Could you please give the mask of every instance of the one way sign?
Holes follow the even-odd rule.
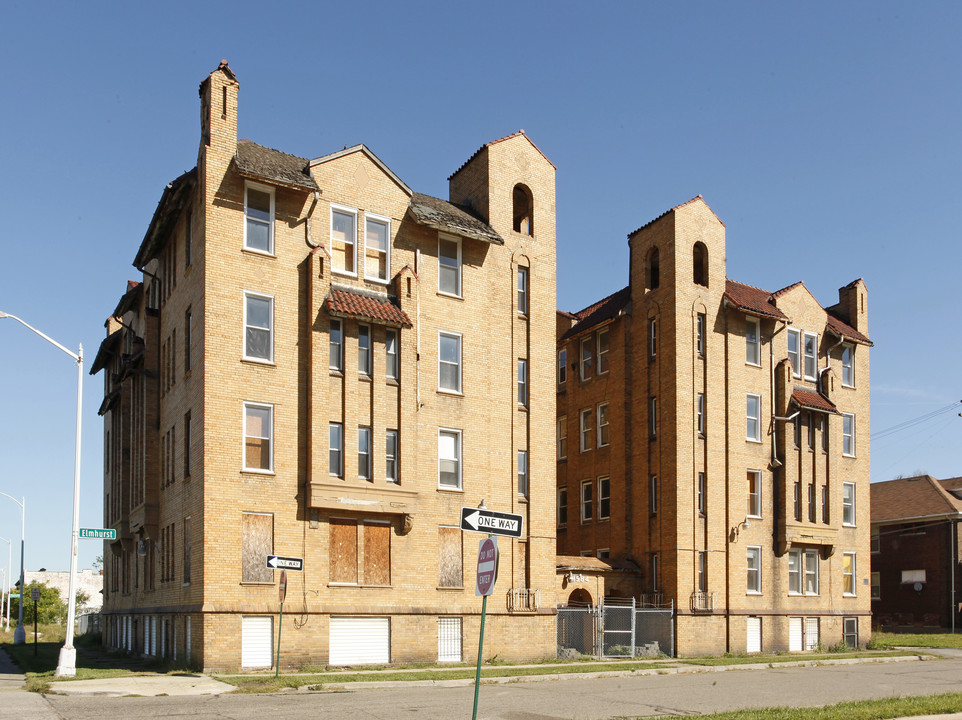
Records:
[[[303,558],[284,557],[273,555],[268,555],[266,564],[268,568],[275,569],[282,569],[298,571],[303,571]]]
[[[516,538],[520,538],[522,534],[523,515],[506,513],[468,507],[462,507],[460,528],[463,530],[488,533]]]

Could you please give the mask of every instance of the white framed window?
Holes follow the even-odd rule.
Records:
[[[365,278],[379,282],[388,282],[390,274],[390,250],[391,222],[389,218],[365,212]]]
[[[528,314],[528,267],[518,266],[517,281],[518,284],[517,291],[518,314],[524,315]]]
[[[800,363],[800,330],[790,328],[787,332],[787,353],[793,370],[793,374],[796,378],[800,377],[801,364]]]
[[[559,487],[557,490],[557,524],[560,529],[567,526],[568,513],[567,499],[568,493],[566,487]]]
[[[843,482],[842,487],[842,517],[843,525],[848,526],[855,526],[856,522],[855,493],[856,487],[855,483],[847,482]]]
[[[343,325],[341,320],[337,319],[331,319],[329,330],[329,368],[333,370],[343,371]]]
[[[398,482],[398,430],[387,430],[385,437],[385,479],[389,482]]]
[[[809,522],[813,523],[816,522],[817,515],[816,494],[816,487],[814,483],[809,483],[808,488],[808,508]]]
[[[397,380],[399,376],[398,332],[397,330],[391,329],[387,329],[385,337],[385,375],[387,378]]]
[[[843,553],[842,559],[843,591],[843,596],[856,596],[856,558],[855,553]]]
[[[657,476],[651,475],[649,478],[649,506],[650,514],[655,515],[658,511],[659,498],[658,487],[658,481]]]
[[[358,373],[369,376],[372,374],[372,344],[371,329],[370,325],[358,324]]]
[[[760,366],[761,362],[761,347],[759,323],[758,318],[751,317],[747,317],[745,328],[746,350],[746,363],[755,366]]]
[[[517,367],[518,369],[518,404],[523,407],[527,407],[528,401],[528,368],[526,359],[518,359]]]
[[[854,387],[855,378],[854,371],[854,346],[847,344],[843,344],[841,354],[842,376],[842,385],[848,387]]]
[[[746,559],[747,581],[746,590],[748,594],[760,594],[762,586],[761,546],[748,546],[746,550]]]
[[[562,385],[566,383],[567,375],[567,353],[565,347],[558,352],[558,373],[557,380],[559,385]]]
[[[340,423],[329,423],[329,475],[341,477],[343,474],[343,425]]]
[[[657,354],[657,342],[658,338],[657,331],[657,318],[649,318],[648,323],[648,352],[649,358],[654,358]]]
[[[440,428],[438,434],[439,482],[439,488],[462,490],[461,464],[462,450],[462,435],[460,430]]]
[[[584,452],[591,449],[592,417],[593,409],[585,409],[580,412],[580,451]]]
[[[696,555],[697,565],[697,587],[699,592],[707,592],[707,553],[703,551],[699,551]]]
[[[332,270],[337,273],[356,276],[357,272],[356,250],[357,242],[357,210],[348,207],[331,204],[331,242]]]
[[[601,375],[609,371],[609,351],[610,339],[609,330],[606,328],[599,331],[597,335],[597,374]]]
[[[697,478],[697,509],[700,514],[705,514],[707,505],[706,496],[707,487],[706,486],[706,474],[703,472],[699,472]]]
[[[746,427],[746,438],[748,441],[761,442],[761,396],[754,394],[747,394],[746,415],[747,422]]]
[[[696,430],[698,434],[704,436],[705,434],[705,397],[704,393],[698,393],[697,397],[696,418]]]
[[[648,399],[648,423],[649,437],[654,439],[657,435],[657,398],[653,396]]]
[[[703,313],[698,313],[696,317],[696,347],[698,355],[701,357],[705,357],[705,343],[706,315]]]
[[[597,438],[597,443],[598,447],[603,447],[609,445],[609,422],[608,415],[609,403],[602,403],[597,406],[597,423],[598,427]]]
[[[462,390],[461,378],[462,339],[461,334],[439,331],[439,364],[438,387],[439,391],[451,392],[460,394]]]
[[[588,379],[591,374],[592,348],[592,337],[586,337],[581,340],[581,355],[579,368],[580,374],[580,379],[583,381]]]
[[[566,416],[562,416],[557,421],[557,456],[559,460],[567,458],[567,421]]]
[[[871,599],[876,600],[880,599],[880,572],[871,572]]]
[[[871,528],[870,541],[870,553],[880,553],[880,531],[878,527]]]
[[[598,477],[598,520],[605,520],[610,518],[610,478],[607,476]]]
[[[525,450],[519,450],[517,455],[518,469],[518,493],[519,497],[527,497],[529,484],[528,467],[528,452]]]
[[[244,358],[250,360],[273,362],[273,329],[274,313],[272,296],[248,292],[244,292]]]
[[[854,414],[842,413],[843,437],[842,450],[844,456],[851,457],[855,457],[855,418]]]
[[[901,571],[901,584],[905,584],[926,583],[926,572],[925,568],[920,570],[905,570]]]
[[[245,224],[244,249],[270,255],[274,255],[274,188],[247,182],[245,192]]]
[[[819,556],[817,550],[806,550],[804,554],[805,566],[805,583],[804,587],[806,595],[819,595]]]
[[[273,405],[244,402],[244,437],[243,468],[247,471],[258,471],[273,472],[272,462],[273,410]]]
[[[651,592],[655,593],[659,591],[659,560],[658,553],[650,553],[649,559],[650,573],[650,580]]]
[[[438,293],[460,297],[462,293],[462,270],[461,243],[460,239],[439,235],[438,246]]]
[[[358,427],[358,477],[361,479],[371,479],[371,427]]]
[[[797,595],[802,593],[802,560],[803,554],[801,550],[793,549],[788,551],[788,588],[789,594]]]
[[[804,379],[814,381],[817,377],[817,334],[806,332],[803,335],[803,361]]]
[[[762,474],[760,470],[753,470],[749,469],[747,473],[748,503],[747,514],[750,517],[762,517]]]
[[[585,480],[581,482],[581,523],[590,522],[593,518],[593,484],[591,480]]]

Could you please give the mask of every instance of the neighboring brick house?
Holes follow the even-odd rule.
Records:
[[[960,533],[962,522],[962,477],[944,480],[922,475],[871,484],[871,559],[872,610],[875,627],[886,630],[957,629],[962,623],[962,575]]]
[[[631,561],[640,569],[636,600],[675,606],[677,654],[803,650],[839,643],[864,644],[870,636],[869,569],[869,352],[865,283],[859,279],[839,290],[839,304],[823,308],[801,282],[773,293],[726,279],[725,227],[700,196],[674,208],[630,234],[629,286],[576,313],[558,312],[558,553]],[[600,601],[589,584],[568,586],[576,601]],[[605,594],[623,594],[624,575]]]
[[[474,589],[476,547],[484,536],[459,530],[462,505],[522,514],[525,519],[521,540],[500,539],[500,577],[488,611],[485,653],[515,659],[553,656],[556,595],[554,458],[555,168],[522,131],[483,146],[450,176],[450,201],[415,193],[363,144],[310,160],[237,139],[238,81],[225,61],[201,85],[201,138],[197,166],[167,185],[133,264],[144,274],[120,299],[91,372],[105,371],[105,519],[119,534],[105,552],[104,642],[108,647],[184,661],[207,670],[272,667],[278,630],[280,572],[267,568],[267,555],[304,558],[304,571],[288,571],[280,665],[466,660],[476,653],[482,604]]]

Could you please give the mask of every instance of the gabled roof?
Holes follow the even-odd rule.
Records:
[[[246,139],[238,140],[234,161],[237,171],[242,176],[276,185],[307,191],[315,191],[320,190],[309,171],[309,160],[260,145]]]
[[[724,296],[736,309],[751,315],[773,318],[785,321],[789,321],[788,317],[772,302],[773,294],[755,287],[728,279],[726,279],[726,289]]]
[[[490,147],[499,143],[516,137],[523,136],[553,168],[557,169],[556,167],[538,147],[526,134],[523,128],[519,131],[489,142],[484,144],[474,153],[453,173],[448,178],[449,181],[469,164],[483,151]]]
[[[413,193],[408,208],[415,220],[421,225],[494,244],[503,245],[504,241],[498,233],[471,212],[469,208],[452,203],[420,193]]]
[[[851,341],[868,346],[874,346],[868,337],[854,329],[844,321],[828,311],[828,317],[826,325],[827,330],[842,339]]]
[[[871,483],[871,520],[872,524],[904,522],[951,517],[962,519],[962,500],[955,497],[936,479],[928,475]]]
[[[196,167],[177,178],[166,186],[133,262],[134,267],[141,269],[152,259],[156,256],[162,246],[169,236],[180,214],[189,201],[192,190],[196,183],[197,175]]]
[[[705,205],[723,227],[725,227],[724,222],[711,209],[700,194],[690,200],[675,206],[664,212],[635,230],[628,234],[628,238],[630,238],[640,231],[655,223],[662,218],[688,205],[699,201]]]
[[[791,400],[802,409],[812,410],[836,415],[840,414],[834,404],[824,396],[815,391],[803,388],[794,388]]]
[[[560,339],[564,340],[616,317],[627,307],[631,300],[630,285],[575,313],[569,313],[575,320],[575,324],[564,333]]]
[[[391,179],[410,197],[414,192],[382,161],[368,148],[363,144],[359,144],[354,146],[344,148],[343,150],[313,159],[309,161],[309,167],[314,167],[354,153],[360,152],[370,159],[377,166]]]
[[[324,302],[325,308],[331,315],[372,321],[395,326],[411,327],[412,324],[407,315],[386,296],[377,297],[355,291],[333,288]]]

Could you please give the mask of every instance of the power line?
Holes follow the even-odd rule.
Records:
[[[877,432],[870,434],[871,440],[878,440],[901,431],[906,430],[936,418],[942,415],[958,410],[962,405],[962,401],[957,401],[931,412]]]

